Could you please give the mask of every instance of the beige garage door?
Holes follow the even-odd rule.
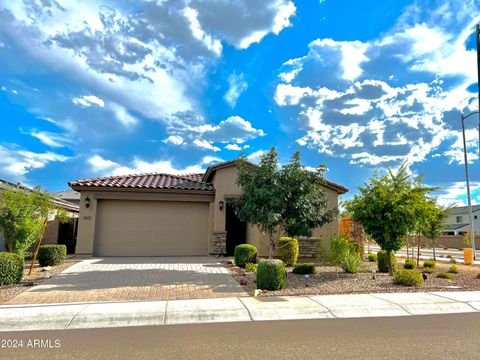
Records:
[[[94,254],[98,256],[159,256],[208,255],[208,203],[203,203],[111,200],[100,200],[98,204],[94,248]]]

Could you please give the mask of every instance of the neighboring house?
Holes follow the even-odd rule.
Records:
[[[66,201],[79,205],[80,199],[80,193],[76,191],[72,190],[63,190],[65,191],[50,192],[49,195],[58,199]]]
[[[449,216],[445,219],[446,227],[443,234],[447,235],[462,235],[466,233],[470,226],[470,218],[468,208],[466,205],[461,207],[455,207],[451,208]],[[474,221],[474,229],[476,234],[480,229],[480,205],[472,206]]]
[[[169,256],[221,254],[233,255],[234,246],[244,243],[250,243],[258,247],[260,256],[268,256],[268,243],[257,227],[243,223],[236,217],[227,199],[237,197],[242,193],[236,182],[237,174],[236,159],[210,166],[204,174],[190,174],[176,175],[157,173],[117,176],[72,181],[68,184],[81,194],[80,207],[80,215],[76,253],[81,254],[90,254],[96,256]],[[325,188],[331,207],[338,207],[338,197],[349,190],[345,187],[327,180]],[[318,229],[314,229],[312,235],[329,239],[338,234],[338,219]]]
[[[78,204],[79,200],[76,202],[71,202],[56,196],[54,192],[48,195],[52,196],[52,203],[56,206],[65,210],[70,218],[70,221],[61,224],[52,216],[47,226],[42,243],[45,244],[66,244],[68,253],[74,253],[75,251],[76,232],[78,220],[79,205]],[[20,184],[15,184],[4,180],[0,180],[0,193],[6,189],[22,189],[30,191],[31,189]],[[0,231],[0,251],[5,251],[5,243],[1,228]],[[72,190],[67,190],[68,193],[73,192]]]

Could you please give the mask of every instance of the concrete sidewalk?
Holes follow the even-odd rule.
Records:
[[[265,297],[250,297],[161,301],[82,303],[39,305],[8,305],[0,306],[0,331],[45,330],[75,329],[180,324],[250,321],[308,319],[401,316],[480,312],[480,291],[474,292],[391,293],[371,294],[307,296]]]

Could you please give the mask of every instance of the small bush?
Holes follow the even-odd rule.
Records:
[[[257,268],[257,265],[253,263],[246,263],[245,267],[245,271],[247,272],[251,272],[255,273]]]
[[[451,265],[448,271],[448,273],[455,274],[459,273],[458,272],[457,266],[456,265],[452,265],[452,267]]]
[[[292,266],[296,264],[298,257],[299,253],[299,249],[298,240],[294,238],[287,237],[283,237],[279,239],[279,249],[282,261],[288,266]]]
[[[398,285],[409,286],[422,286],[423,284],[423,279],[421,273],[415,270],[404,269],[395,273],[393,280],[394,284]]]
[[[284,289],[286,286],[286,272],[284,264],[281,260],[261,260],[257,267],[257,271],[256,280],[258,289],[269,290],[275,290]]]
[[[315,274],[316,272],[316,268],[314,264],[310,263],[304,263],[295,266],[292,271],[295,274],[303,274],[301,275],[310,274]]]
[[[451,279],[455,276],[451,273],[447,272],[441,272],[439,273],[438,273],[437,277],[440,278],[447,279]]]
[[[437,263],[433,260],[425,260],[423,263],[423,267],[426,268],[435,268],[436,264]]]
[[[48,266],[52,266],[60,264],[66,259],[67,249],[65,245],[44,245],[40,246],[37,257],[39,263],[41,267]]]
[[[356,273],[360,270],[361,260],[360,256],[358,253],[354,252],[349,254],[341,260],[340,267],[347,273]]]
[[[388,267],[388,263],[387,252],[384,250],[380,250],[377,254],[377,263],[379,272],[386,273],[390,272],[389,271]],[[393,252],[391,252],[392,266],[395,272],[396,264],[396,257],[395,257]]]
[[[425,273],[428,274],[430,274],[434,272],[434,269],[432,268],[427,268],[429,267],[423,269],[424,274]]]
[[[415,260],[406,260],[403,267],[405,268],[403,269],[415,269],[416,265],[414,261]]]
[[[450,258],[450,263],[455,264],[457,264],[457,260],[455,258],[451,257]]]
[[[332,239],[330,245],[331,249],[330,262],[333,265],[340,265],[343,259],[349,255],[351,251],[351,246],[349,240],[343,236],[339,236],[341,237],[336,237]]]
[[[368,260],[371,262],[376,262],[377,260],[377,255],[374,253],[369,253],[368,256]]]
[[[24,266],[24,261],[22,256],[14,253],[2,252],[0,254],[0,286],[6,285],[17,284],[21,282],[23,276]]]
[[[255,246],[248,244],[243,244],[236,246],[234,250],[234,254],[235,264],[240,267],[245,268],[246,263],[256,263],[257,249]]]

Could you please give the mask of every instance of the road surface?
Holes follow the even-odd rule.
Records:
[[[100,329],[9,333],[0,333],[2,344],[8,340],[23,340],[23,349],[0,349],[1,359],[139,359],[260,359],[264,360],[285,359],[469,359],[480,359],[480,314],[445,315],[381,318],[339,319],[229,323]],[[27,348],[27,341],[32,347],[36,339],[38,346],[46,346],[48,339],[50,348]]]

